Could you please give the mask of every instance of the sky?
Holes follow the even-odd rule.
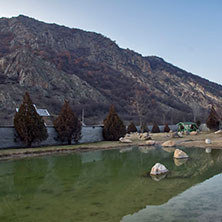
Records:
[[[17,16],[21,14],[49,23],[55,23],[73,28],[78,28],[89,31],[100,33],[112,39],[122,48],[128,48],[137,52],[145,56],[155,55],[161,57],[166,61],[187,71],[220,84],[222,83],[222,0],[62,0],[0,0],[0,17],[10,17]]]

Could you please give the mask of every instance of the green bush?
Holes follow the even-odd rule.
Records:
[[[17,133],[21,141],[25,143],[27,147],[31,147],[33,142],[40,142],[48,138],[47,130],[43,120],[41,116],[39,116],[36,110],[28,93],[26,92],[23,99],[23,102],[20,107],[18,113],[17,111],[14,117],[14,126]]]
[[[103,123],[104,123],[103,134],[104,139],[110,141],[115,141],[120,140],[118,139],[126,134],[126,128],[122,121],[117,114],[113,105],[110,108],[109,114],[107,116],[104,120]]]

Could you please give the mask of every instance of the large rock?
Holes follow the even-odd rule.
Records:
[[[207,144],[211,144],[211,139],[205,139],[205,143]]]
[[[166,174],[168,171],[168,169],[163,165],[159,163],[156,163],[152,168],[150,173],[151,175],[155,175]]]
[[[174,158],[180,159],[184,159],[189,157],[185,152],[179,149],[176,149],[174,152]]]
[[[167,141],[162,144],[163,147],[174,147],[176,145],[174,141],[170,140]]]
[[[190,132],[190,135],[197,135],[199,133],[197,131],[194,131]]]
[[[144,141],[147,140],[151,140],[151,138],[149,134],[150,133],[144,132],[146,133],[140,133],[139,135],[139,139]]]
[[[146,143],[147,146],[151,146],[155,145],[156,142],[153,140],[150,140],[146,141]]]
[[[222,134],[222,130],[219,130],[214,133],[216,134]]]
[[[125,138],[121,137],[119,140],[120,142],[125,143],[132,143],[132,140]]]

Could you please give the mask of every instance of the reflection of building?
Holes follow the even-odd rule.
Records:
[[[83,164],[86,163],[97,161],[103,160],[102,159],[102,151],[92,151],[94,152],[89,152],[81,153],[81,159]]]

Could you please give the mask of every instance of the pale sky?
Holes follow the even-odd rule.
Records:
[[[78,28],[89,31],[100,33],[114,40],[122,48],[129,48],[145,56],[155,55],[161,57],[168,62],[188,71],[215,82],[222,84],[222,65],[220,64],[222,56],[222,0],[77,0],[65,0],[61,1],[55,0],[0,0],[0,17],[8,17],[17,16],[21,14],[32,17],[45,22],[51,23],[55,23],[73,28]]]

